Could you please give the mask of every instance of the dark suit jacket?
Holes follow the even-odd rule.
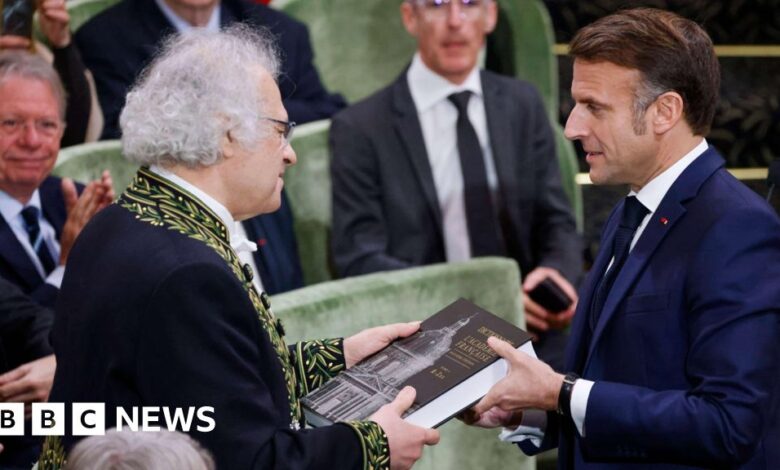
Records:
[[[19,288],[10,282],[0,278],[0,374],[4,373],[26,363],[53,353],[49,343],[49,331],[54,319],[53,312],[36,304],[23,294]]]
[[[278,468],[362,469],[363,450],[355,432],[346,425],[299,431],[291,430],[287,388],[278,356],[241,281],[224,259],[208,244],[167,227],[144,222],[120,204],[113,204],[96,215],[80,235],[70,255],[52,336],[58,364],[51,402],[105,402],[108,427],[116,423],[115,407],[151,406],[182,407],[214,406],[215,429],[209,433],[189,432],[214,454],[219,469]],[[75,438],[65,437],[67,448]]]
[[[20,287],[23,292],[42,305],[53,308],[57,297],[58,289],[46,282],[40,275],[5,219],[0,216],[0,275]],[[59,240],[67,216],[59,178],[51,176],[44,180],[39,189],[43,216],[54,228]]]
[[[105,125],[102,138],[118,138],[120,134],[118,119],[124,105],[126,93],[142,69],[149,63],[164,37],[176,32],[153,0],[123,0],[86,22],[76,33],[75,40],[81,52],[85,64],[93,73],[105,121]],[[301,123],[327,118],[346,104],[340,96],[328,94],[321,83],[313,62],[313,56],[307,28],[301,23],[276,10],[244,0],[221,0],[221,23],[223,27],[237,22],[266,27],[276,36],[282,59],[282,69],[279,84],[285,107],[291,120]]]
[[[545,447],[559,443],[559,460],[564,468],[618,468],[633,461],[655,469],[661,464],[681,466],[775,468],[780,462],[778,415],[780,350],[777,346],[780,329],[780,220],[768,205],[723,168],[724,161],[712,147],[687,168],[669,190],[620,271],[591,338],[588,326],[589,307],[595,286],[611,257],[607,250],[601,251],[583,288],[567,354],[567,368],[595,382],[588,401],[584,425],[586,438],[580,438],[570,421],[561,422],[551,413]],[[622,209],[622,203],[616,207],[606,225],[600,246],[611,246]]]
[[[404,72],[391,86],[334,116],[330,132],[333,187],[333,244],[335,263],[340,274],[348,276],[446,261],[442,232],[442,219],[421,128]],[[581,269],[580,246],[570,206],[561,186],[553,134],[540,97],[530,84],[484,71],[481,75],[489,133],[501,193],[511,227],[508,251],[525,273],[540,265],[556,268],[574,283]]]
[[[293,225],[293,217],[286,194],[282,191],[282,204],[277,211],[252,218],[242,222],[249,240],[257,243],[258,249],[254,254],[255,263],[265,292],[269,294],[275,294],[298,288],[303,287],[303,277]]]
[[[23,294],[19,288],[10,282],[0,277],[0,374],[10,371],[23,364],[53,353],[49,341],[49,332],[54,319],[53,312],[37,304]],[[0,468],[30,468],[31,463],[35,461],[40,449],[41,438],[31,436],[30,421],[25,423],[26,436],[12,437],[3,437],[2,442],[5,448],[0,455]]]

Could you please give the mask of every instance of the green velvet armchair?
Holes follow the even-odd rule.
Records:
[[[276,295],[271,300],[273,311],[283,322],[290,342],[312,338],[347,336],[366,328],[394,322],[422,320],[460,297],[466,298],[522,328],[524,324],[519,286],[519,274],[516,262],[502,258],[479,258],[465,262],[435,265],[367,275],[323,283]],[[516,446],[501,442],[497,438],[498,431],[467,427],[457,420],[452,420],[441,427],[441,442],[436,446],[425,450],[415,469],[465,469],[496,468],[535,469],[535,460],[522,454]]]
[[[121,152],[121,143],[117,139],[83,144],[65,148],[60,150],[53,172],[56,176],[69,177],[80,182],[86,182],[99,178],[103,170],[107,169],[111,172],[117,197],[127,187],[138,169],[138,166],[124,159]]]

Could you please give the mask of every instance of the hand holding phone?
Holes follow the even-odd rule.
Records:
[[[547,310],[555,313],[564,311],[569,308],[573,301],[558,285],[552,278],[548,276],[538,284],[535,288],[528,292],[529,297],[541,306]]]

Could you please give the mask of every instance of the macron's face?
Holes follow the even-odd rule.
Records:
[[[607,62],[589,62],[578,59],[574,61],[573,78],[571,90],[575,105],[567,120],[565,134],[568,139],[580,141],[586,154],[586,160],[590,167],[590,178],[596,184],[629,184],[633,187],[642,187],[656,168],[657,146],[654,135],[647,127],[647,110],[644,115],[646,132],[637,135],[633,125],[635,92],[641,78],[639,71]]]
[[[61,120],[58,101],[50,86],[41,80],[11,76],[0,83],[0,188],[16,199],[28,199],[50,173],[56,161],[64,126]]]

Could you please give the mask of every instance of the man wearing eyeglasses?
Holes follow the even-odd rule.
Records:
[[[417,52],[407,70],[389,87],[335,116],[331,129],[333,192],[333,244],[336,266],[343,276],[484,256],[509,256],[517,261],[522,271],[524,295],[547,277],[576,302],[577,294],[572,286],[580,273],[581,259],[571,208],[562,190],[552,131],[539,94],[527,83],[479,70],[477,60],[487,34],[495,28],[498,6],[491,0],[407,0],[400,6],[405,29],[417,40]],[[553,365],[561,365],[565,336],[559,331],[571,322],[575,303],[563,312],[549,312],[525,296],[527,327],[540,335],[540,354]]]
[[[67,259],[73,242],[89,219],[113,199],[110,176],[106,172],[101,180],[89,183],[79,198],[74,182],[49,176],[57,157],[64,128],[65,94],[57,73],[43,58],[21,51],[0,51],[0,214],[0,276],[18,287],[40,304],[51,307],[55,303]],[[28,324],[36,326],[36,347],[27,336],[25,329],[17,325],[15,340],[12,330],[5,331],[0,351],[4,367],[0,379],[0,402],[22,402],[29,403],[45,401],[51,388],[56,363],[48,344],[48,332],[54,317],[50,309],[38,308],[32,316],[43,318],[28,319]],[[32,437],[28,436],[7,437],[2,439],[4,450],[0,455],[0,468],[28,468],[38,452],[40,439]],[[23,312],[12,309],[3,313],[10,318]]]
[[[40,304],[53,307],[71,246],[84,225],[100,209],[113,200],[110,175],[106,172],[100,181],[89,183],[79,198],[74,182],[49,176],[58,154],[64,129],[65,93],[56,72],[44,60],[24,52],[9,51],[0,53],[0,213],[0,275],[17,285]]]
[[[300,342],[287,348],[282,325],[272,312],[268,297],[251,283],[252,273],[238,258],[234,247],[247,242],[235,231],[238,221],[276,210],[280,205],[284,170],[297,161],[288,141],[291,126],[276,81],[281,69],[270,40],[244,28],[229,28],[222,32],[197,31],[170,41],[129,94],[121,118],[124,156],[144,166],[117,202],[98,215],[75,244],[51,338],[59,362],[51,402],[104,402],[108,426],[116,423],[117,407],[159,406],[184,410],[211,406],[212,427],[201,421],[183,429],[213,453],[219,469],[407,469],[419,458],[424,445],[438,442],[438,432],[409,424],[400,418],[415,398],[413,389],[405,388],[394,401],[367,419],[307,430],[299,398],[399,337],[408,336],[418,329],[419,323],[398,324],[369,329],[350,337]],[[67,448],[80,437],[67,436],[64,442]],[[93,287],[88,298],[81,289],[85,284]]]

